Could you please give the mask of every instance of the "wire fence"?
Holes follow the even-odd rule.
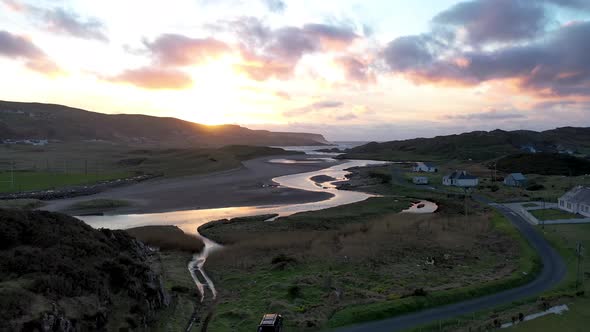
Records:
[[[63,186],[72,185],[88,184],[111,179],[124,177],[126,173],[123,168],[116,168],[113,165],[101,160],[79,159],[45,159],[41,160],[0,160],[0,192],[16,192],[47,189]]]
[[[4,160],[0,161],[0,172],[42,172],[68,174],[97,174],[115,170],[111,166],[107,166],[106,162],[99,160],[92,160],[84,159],[74,160],[70,159],[56,160],[42,159],[44,160],[25,160]]]

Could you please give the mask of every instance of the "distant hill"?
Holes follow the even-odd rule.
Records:
[[[373,142],[355,148],[349,149],[343,158],[394,160],[429,160],[452,159],[466,160],[470,159],[479,161],[497,158],[502,156],[519,153],[524,151],[531,152],[542,152],[551,153],[562,152],[572,153],[577,152],[585,154],[590,153],[590,128],[583,128],[566,127],[540,132],[524,130],[512,131],[495,130],[490,132],[482,131],[476,131],[456,135],[440,136],[432,138],[420,138],[379,143]]]
[[[118,114],[114,115],[93,112],[61,105],[49,104],[0,101],[0,140],[13,139],[44,139],[64,141],[73,141],[98,140],[136,145],[153,145],[171,147],[217,147],[227,145],[273,145],[277,146],[300,145],[315,145],[330,144],[323,136],[318,134],[272,132],[264,130],[252,130],[235,125],[208,126],[168,117],[157,117],[144,115]]]
[[[510,155],[502,158],[497,161],[497,169],[507,173],[519,172],[527,174],[556,175],[577,176],[586,174],[590,174],[590,160],[580,158],[564,154],[546,153],[540,153],[532,154],[522,154]]]

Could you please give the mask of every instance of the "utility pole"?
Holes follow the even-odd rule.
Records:
[[[11,189],[14,189],[14,173],[15,163],[13,160],[11,163]]]
[[[580,284],[580,263],[582,256],[583,249],[584,249],[581,243],[579,242],[578,241],[576,248],[577,260],[577,264],[576,283],[576,291],[578,291]]]
[[[467,220],[468,218],[468,212],[467,199],[469,191],[469,188],[464,188],[464,202],[465,216]]]

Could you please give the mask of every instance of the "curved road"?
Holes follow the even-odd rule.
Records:
[[[564,277],[566,273],[566,266],[561,256],[556,252],[536,229],[525,220],[504,206],[494,203],[481,196],[474,196],[477,201],[490,205],[507,218],[513,224],[536,251],[540,257],[543,265],[542,270],[535,280],[525,285],[493,294],[456,303],[398,316],[383,320],[369,322],[337,329],[338,332],[352,332],[369,331],[373,332],[384,331],[388,332],[405,330],[441,320],[445,320],[462,315],[473,313],[537,295],[557,285]]]

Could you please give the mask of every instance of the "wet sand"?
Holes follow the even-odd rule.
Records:
[[[258,158],[244,162],[241,168],[205,175],[165,179],[157,179],[119,188],[115,188],[93,195],[57,200],[47,201],[43,210],[68,212],[70,206],[77,202],[99,199],[125,200],[133,203],[129,206],[106,211],[83,211],[87,212],[104,212],[108,214],[135,214],[165,212],[179,210],[186,210],[259,205],[290,204],[313,202],[331,198],[333,194],[278,187],[271,179],[285,175],[314,171],[330,167],[342,163],[343,161],[330,162],[326,161],[315,163],[270,163],[269,160],[282,158],[296,160],[304,160],[318,157],[310,155],[289,155]]]

